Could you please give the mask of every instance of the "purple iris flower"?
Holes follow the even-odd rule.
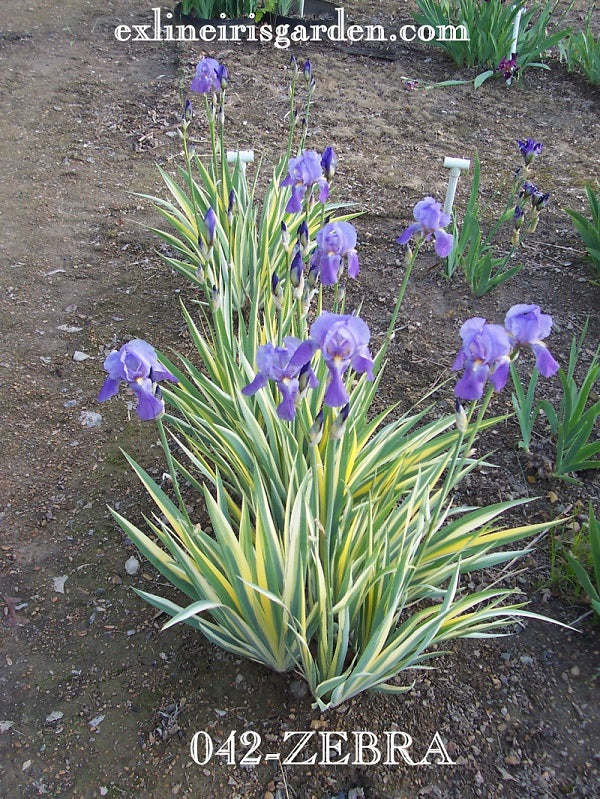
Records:
[[[535,158],[540,154],[543,148],[543,144],[541,142],[537,142],[531,139],[521,140],[517,139],[516,142],[524,159],[526,166],[530,165]]]
[[[441,203],[437,202],[432,197],[427,197],[415,205],[413,214],[416,221],[405,230],[397,240],[398,244],[406,244],[413,235],[429,240],[435,236],[435,250],[439,257],[446,257],[453,248],[453,236],[443,229],[450,223],[451,217],[442,211]]]
[[[318,382],[311,367],[304,368],[309,362],[312,356],[312,351],[304,353],[304,359],[295,356],[302,344],[299,339],[292,337],[286,337],[283,341],[283,347],[276,347],[270,342],[258,348],[256,355],[256,364],[259,371],[253,381],[242,389],[242,393],[246,396],[251,396],[265,386],[269,380],[275,381],[283,399],[277,407],[277,414],[282,420],[290,421],[294,419],[296,411],[296,403],[300,398],[300,374],[302,377],[303,389],[316,387]]]
[[[320,185],[319,201],[323,203],[329,198],[329,187],[327,181],[323,175],[323,170],[321,164],[321,157],[316,151],[305,150],[300,156],[290,159],[288,168],[289,175],[279,185],[292,187],[292,193],[285,210],[288,214],[298,212],[302,210],[302,201],[308,189],[311,194],[315,185]]]
[[[496,69],[508,83],[518,74],[519,70],[517,63],[517,53],[512,53],[510,59],[502,58]]]
[[[500,325],[487,323],[484,318],[476,317],[466,321],[462,326],[460,332],[463,344],[452,367],[453,372],[464,368],[464,373],[455,388],[455,393],[459,398],[467,400],[477,400],[481,398],[487,379],[491,381],[495,389],[499,391],[505,386],[509,373],[511,345],[506,330]]]
[[[325,312],[311,325],[309,340],[302,343],[295,357],[306,362],[307,356],[312,356],[315,350],[320,349],[330,374],[330,379],[323,402],[330,407],[344,406],[348,403],[349,397],[341,379],[343,374],[350,365],[357,372],[366,373],[369,380],[373,380],[373,361],[368,348],[370,333],[368,326],[361,318],[350,315],[341,315]]]
[[[338,158],[332,146],[327,146],[323,152],[321,159],[321,164],[326,180],[330,183],[335,174]]]
[[[104,367],[108,375],[98,396],[98,401],[103,402],[117,394],[121,382],[126,382],[138,398],[137,414],[143,421],[159,417],[164,411],[164,402],[160,396],[160,390],[157,384],[161,379],[177,383],[177,378],[161,365],[153,347],[143,340],[135,339],[123,345],[119,350],[113,350],[107,357],[104,363]]]
[[[355,247],[357,239],[356,231],[353,225],[344,221],[327,224],[316,234],[317,248],[310,263],[318,269],[319,276],[323,285],[332,285],[338,282],[342,267],[342,258],[347,258],[349,277],[356,278],[359,272],[359,261]]]
[[[535,305],[518,304],[510,308],[505,318],[505,327],[509,337],[516,347],[530,346],[536,357],[536,366],[541,375],[545,377],[551,377],[559,369],[559,365],[553,357],[542,340],[550,334],[552,326],[552,316],[541,313],[539,306]]]
[[[207,57],[201,60],[197,65],[195,75],[190,85],[190,90],[200,94],[205,94],[213,91],[218,92],[221,88],[221,81],[219,77],[219,70],[223,68],[216,59]]]

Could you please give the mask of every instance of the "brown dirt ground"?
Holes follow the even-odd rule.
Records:
[[[150,9],[123,0],[50,2],[3,0],[0,15],[1,312],[0,381],[4,468],[0,490],[0,597],[0,723],[0,764],[0,797],[261,797],[272,779],[278,796],[322,799],[361,785],[367,797],[547,798],[600,796],[599,628],[586,617],[575,634],[549,624],[529,623],[508,639],[460,642],[404,697],[361,696],[321,718],[293,681],[222,653],[183,627],[160,633],[160,619],[132,593],[132,586],[157,587],[160,581],[148,566],[129,578],[123,564],[133,552],[108,517],[108,503],[137,520],[146,502],[119,452],[121,445],[159,476],[163,469],[155,429],[130,418],[124,400],[97,406],[105,351],[133,336],[145,337],[161,349],[187,346],[178,312],[178,296],[190,290],[157,259],[157,241],[138,224],[156,222],[154,211],[130,192],[161,192],[156,161],[172,170],[177,154],[176,126],[193,65],[204,52],[199,45],[117,43],[112,34],[117,23],[147,23]],[[598,292],[563,207],[583,207],[583,183],[598,175],[598,92],[554,61],[549,72],[530,70],[511,90],[494,80],[475,93],[470,87],[410,92],[404,77],[430,81],[466,77],[430,45],[404,45],[374,53],[311,44],[294,51],[313,60],[317,91],[309,145],[319,150],[332,143],[340,156],[335,197],[356,202],[364,214],[358,221],[362,271],[349,303],[365,300],[364,313],[375,332],[384,329],[401,273],[396,237],[410,218],[412,206],[427,193],[443,197],[446,179],[442,156],[482,157],[483,192],[490,192],[518,161],[514,138],[540,138],[546,147],[535,177],[553,197],[536,236],[528,241],[522,274],[481,300],[473,297],[459,277],[445,282],[434,259],[424,258],[411,281],[384,388],[386,398],[408,405],[446,371],[456,351],[459,324],[474,313],[499,321],[513,303],[536,301],[555,318],[552,349],[564,362],[570,341],[590,316],[589,353],[598,338]],[[254,730],[262,736],[262,751],[284,752],[283,731],[310,730],[405,730],[414,738],[416,756],[421,756],[438,730],[456,766],[279,767],[267,762],[257,768],[230,767],[215,758],[202,768],[191,761],[188,747],[194,731],[205,730],[221,742],[230,730]],[[231,76],[227,113],[231,145],[252,146],[271,164],[284,131],[289,53],[264,45],[215,46],[209,53],[227,63]],[[521,513],[536,521],[571,511],[581,524],[585,502],[599,502],[599,478],[587,474],[579,487],[553,481],[518,455],[516,423],[508,421],[480,445],[494,450],[498,471],[484,470],[465,485],[465,496],[473,501],[522,496],[542,497]],[[518,579],[536,610],[570,623],[587,610],[572,598],[548,589],[551,565],[549,540],[540,540]],[[393,25],[409,17],[410,3],[352,1],[346,5],[353,20]],[[84,428],[80,413],[101,412],[101,427]],[[438,411],[448,409],[449,391],[433,395]],[[53,590],[53,577],[67,576],[64,595]],[[496,397],[494,411],[506,410],[509,395]],[[542,428],[537,441],[541,459],[548,452]],[[542,391],[555,396],[558,383],[549,380]],[[579,2],[572,17],[580,21],[587,3]],[[91,357],[74,362],[76,349]]]

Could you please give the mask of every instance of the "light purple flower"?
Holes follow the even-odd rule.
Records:
[[[164,411],[164,402],[161,398],[158,383],[161,379],[177,383],[177,378],[161,365],[153,347],[143,340],[135,339],[123,345],[119,350],[113,350],[107,357],[104,363],[104,367],[108,375],[98,396],[98,401],[103,402],[117,394],[121,382],[126,382],[138,398],[137,414],[143,421],[159,417]]]
[[[323,403],[334,408],[348,404],[349,397],[341,379],[343,374],[350,365],[357,372],[366,373],[369,380],[373,380],[373,361],[368,348],[370,333],[368,326],[361,318],[350,315],[341,315],[325,312],[311,325],[309,340],[301,344],[295,356],[304,360],[319,348],[331,375]]]
[[[487,323],[484,318],[476,317],[466,321],[462,326],[460,332],[463,344],[452,367],[453,372],[464,368],[465,372],[455,387],[455,393],[459,398],[467,400],[477,400],[481,398],[488,378],[497,391],[504,389],[509,373],[511,345],[506,330],[500,325]]]
[[[275,381],[282,396],[282,401],[277,407],[277,413],[280,418],[287,421],[292,421],[295,416],[297,403],[301,389],[300,380],[302,375],[303,391],[308,387],[315,388],[318,382],[311,367],[306,368],[312,356],[312,351],[305,352],[304,360],[300,357],[295,358],[301,343],[299,339],[292,337],[286,337],[283,341],[283,347],[276,347],[270,342],[258,348],[256,355],[256,363],[258,372],[253,381],[242,389],[242,393],[246,396],[251,396],[265,386],[269,380]]]
[[[518,304],[510,308],[505,318],[505,327],[510,339],[516,347],[530,346],[536,357],[536,366],[541,375],[545,377],[551,377],[559,369],[559,365],[553,357],[542,340],[550,334],[552,326],[552,316],[541,313],[539,306],[535,305]]]
[[[412,236],[417,236],[429,241],[433,236],[435,240],[435,250],[439,257],[446,257],[453,248],[453,236],[443,229],[449,224],[451,219],[450,215],[443,212],[441,204],[429,196],[415,205],[413,214],[416,221],[405,230],[397,240],[398,244],[407,244]]]
[[[535,158],[540,154],[543,148],[543,144],[541,142],[537,142],[531,139],[523,140],[516,139],[516,142],[524,159],[526,166],[530,165]]]
[[[319,201],[323,203],[329,198],[329,186],[323,174],[321,163],[321,157],[316,151],[305,150],[300,156],[290,159],[288,167],[288,175],[279,185],[292,187],[292,194],[284,210],[288,213],[300,212],[302,208],[302,201],[307,191],[311,194],[314,186],[320,185]]]
[[[201,94],[205,94],[212,91],[216,92],[221,89],[221,81],[219,77],[219,71],[223,68],[216,59],[207,57],[202,59],[197,65],[195,74],[190,86],[191,91]]]
[[[355,247],[357,239],[356,231],[353,225],[344,221],[326,224],[316,235],[317,248],[311,260],[311,264],[317,268],[320,279],[323,285],[332,285],[338,282],[342,268],[342,259],[346,257],[348,266],[348,275],[355,279],[359,272],[359,261]]]

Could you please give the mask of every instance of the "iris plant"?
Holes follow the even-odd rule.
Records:
[[[144,340],[135,339],[123,345],[119,350],[113,350],[105,360],[104,367],[108,375],[98,396],[98,401],[103,402],[117,394],[121,382],[126,382],[139,399],[136,411],[141,420],[149,420],[160,417],[164,411],[164,402],[161,398],[158,382],[162,380],[177,382],[177,378],[161,365],[153,347]]]

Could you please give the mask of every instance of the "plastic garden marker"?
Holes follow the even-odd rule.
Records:
[[[467,171],[470,167],[470,160],[450,157],[445,157],[444,162],[444,167],[450,169],[450,176],[445,200],[443,208],[444,213],[451,214],[458,180],[462,171]]]
[[[521,16],[526,9],[527,8],[523,7],[518,10],[514,19],[513,26],[513,32],[511,46],[510,51],[507,56],[508,61],[512,58],[513,54],[517,55],[517,47],[519,34],[520,22]],[[506,85],[510,87],[511,81],[511,77],[506,81]]]
[[[254,150],[248,150],[246,151],[227,151],[227,162],[235,164],[239,160],[240,165],[243,172],[245,172],[247,163],[251,163],[254,162]]]
[[[519,32],[520,22],[521,16],[526,9],[527,8],[523,7],[518,10],[514,19],[513,26],[513,33],[510,52],[507,55],[508,60],[512,57],[513,53],[517,53],[517,48]]]

